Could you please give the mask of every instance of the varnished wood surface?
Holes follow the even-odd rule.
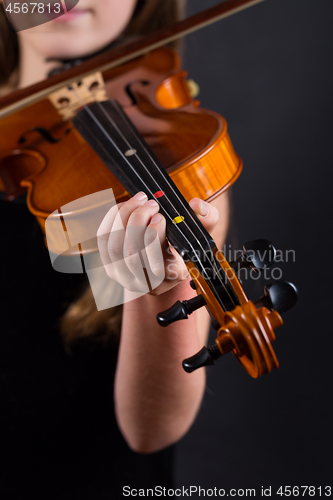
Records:
[[[239,175],[242,165],[231,144],[225,120],[217,114],[199,109],[198,102],[191,99],[176,53],[169,49],[161,49],[147,55],[143,58],[111,70],[105,75],[107,92],[114,99],[118,100],[136,127],[173,179],[187,200],[197,196],[209,200],[229,186]],[[63,122],[61,116],[47,98],[0,120],[0,130],[2,139],[0,153],[0,175],[12,197],[21,192],[23,188],[28,189],[28,205],[44,230],[44,220],[50,213],[74,200],[111,187],[118,202],[124,200],[128,196],[123,187],[86,143],[70,122]],[[45,128],[60,141],[55,144],[48,142],[36,132],[27,133],[36,126]],[[179,108],[170,110],[169,101],[174,101],[174,95],[181,86],[182,90],[178,95]],[[166,82],[164,98],[158,103],[154,97]],[[27,140],[23,145],[18,143],[23,134]],[[130,87],[130,95],[126,90],[129,82],[133,82]],[[176,83],[172,85],[173,77]],[[136,103],[132,101],[134,95]]]

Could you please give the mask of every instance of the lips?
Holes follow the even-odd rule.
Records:
[[[66,13],[54,19],[54,22],[70,22],[79,18],[85,15],[90,11],[87,9],[74,8]]]

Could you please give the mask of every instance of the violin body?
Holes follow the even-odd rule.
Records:
[[[237,179],[242,167],[242,161],[235,153],[227,131],[226,121],[216,113],[200,109],[199,103],[192,98],[185,78],[187,74],[180,69],[179,58],[175,50],[164,48],[150,53],[126,64],[109,70],[103,74],[107,94],[119,102],[128,116],[182,193],[187,201],[194,197],[211,200],[225,190]],[[129,194],[72,125],[71,120],[66,120],[48,97],[0,120],[0,132],[2,139],[0,154],[0,190],[4,191],[9,201],[26,191],[29,210],[36,216],[41,227],[45,233],[45,219],[57,209],[76,199],[112,187],[117,203],[126,200]],[[57,96],[58,101],[65,101],[62,110],[73,107],[59,92]]]

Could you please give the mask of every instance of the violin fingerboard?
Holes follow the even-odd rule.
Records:
[[[166,234],[169,241],[182,257],[185,262],[191,261],[206,281],[223,309],[233,309],[239,302],[236,294],[222,268],[216,260],[212,250],[216,248],[216,244],[158,160],[118,103],[110,99],[101,103],[97,102],[84,107],[73,120],[74,126],[102,160],[106,166],[115,176],[132,196],[139,191],[145,192],[149,198],[155,199],[160,206],[160,213],[166,218]]]
[[[214,241],[206,230],[142,137],[117,102],[109,100],[101,103],[97,102],[83,108],[73,120],[73,124],[88,143],[100,157],[106,166],[117,178],[125,188],[132,196],[139,191],[145,192],[149,198],[155,199],[160,206],[160,213],[166,218],[168,239],[185,260],[193,260],[193,257],[210,251],[216,246]]]

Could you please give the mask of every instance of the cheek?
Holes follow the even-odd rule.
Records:
[[[85,53],[94,52],[116,39],[126,27],[131,19],[137,0],[96,0],[93,5],[93,12],[87,23],[86,29],[77,33],[77,39],[73,41],[72,49],[78,52]]]
[[[111,1],[104,1],[94,4],[94,11],[90,19],[87,19],[86,29],[78,30],[67,38],[67,47],[71,46],[71,50],[81,54],[97,51],[117,38],[127,26],[132,16],[133,11],[137,0],[123,1],[116,0],[118,2]]]
[[[110,41],[120,35],[130,21],[136,4],[136,0],[102,0],[94,3],[94,14],[92,18],[92,25],[96,37],[106,39],[106,41]]]

